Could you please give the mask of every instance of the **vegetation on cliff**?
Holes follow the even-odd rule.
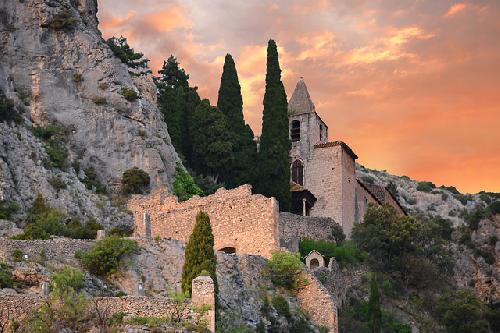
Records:
[[[189,295],[191,295],[192,287],[192,280],[203,273],[204,274],[208,273],[208,274],[214,281],[217,287],[216,268],[217,262],[214,251],[214,238],[208,214],[200,211],[196,217],[196,223],[185,249],[185,260],[182,271],[182,290]]]
[[[122,186],[122,192],[125,194],[141,194],[145,193],[149,190],[150,184],[150,177],[148,173],[141,169],[134,167],[134,168],[127,170],[123,173],[121,182]]]
[[[288,105],[287,98],[283,84],[281,80],[281,71],[279,63],[277,46],[274,40],[268,41],[267,56],[267,65],[265,93],[263,102],[264,106],[262,128],[262,134],[260,138],[260,147],[258,156],[257,175],[255,183],[255,191],[269,197],[276,197],[280,205],[280,210],[287,211],[290,209],[291,200],[290,187],[290,171],[289,154],[291,147],[291,142],[289,136],[289,129],[287,105]]]
[[[104,277],[116,273],[120,265],[122,259],[127,255],[137,252],[139,248],[136,242],[132,240],[119,238],[120,237],[111,236],[98,241],[96,243],[90,250],[82,254],[81,259],[83,267],[93,274]]]

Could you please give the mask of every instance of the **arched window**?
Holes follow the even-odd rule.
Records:
[[[303,185],[304,185],[303,176],[303,165],[301,161],[297,159],[292,164],[292,181],[298,184]]]
[[[291,124],[291,128],[290,133],[292,142],[300,141],[300,121],[296,120],[293,120]]]

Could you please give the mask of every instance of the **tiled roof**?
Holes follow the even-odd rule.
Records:
[[[358,157],[348,145],[342,141],[332,141],[334,142],[330,142],[318,144],[315,145],[314,148],[324,148],[336,146],[341,146],[354,160],[358,158]]]
[[[408,214],[407,213],[405,209],[401,205],[396,197],[389,191],[384,187],[378,185],[372,184],[368,184],[363,182],[359,179],[357,179],[358,183],[369,193],[371,194],[378,203],[382,205],[383,204],[388,203],[386,199],[386,194],[390,195],[392,198],[401,209],[404,213],[406,215]]]

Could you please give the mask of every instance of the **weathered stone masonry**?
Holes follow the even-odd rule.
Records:
[[[158,189],[149,195],[137,195],[132,197],[128,204],[128,209],[133,212],[137,236],[145,236],[144,214],[148,212],[150,219],[151,237],[171,238],[187,242],[195,224],[196,215],[201,211],[206,212],[210,217],[215,243],[215,250],[234,250],[238,253],[254,254],[269,258],[272,252],[279,248],[279,234],[278,230],[279,218],[278,202],[274,199],[252,194],[250,185],[243,185],[233,190],[219,189],[215,194],[205,197],[194,197],[184,202],[178,202],[177,198],[168,193],[166,189]]]

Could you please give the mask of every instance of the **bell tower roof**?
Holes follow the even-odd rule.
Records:
[[[315,112],[315,108],[314,104],[311,99],[305,83],[302,77],[297,83],[294,91],[290,100],[288,104],[288,110],[290,114],[296,114],[311,113]]]

